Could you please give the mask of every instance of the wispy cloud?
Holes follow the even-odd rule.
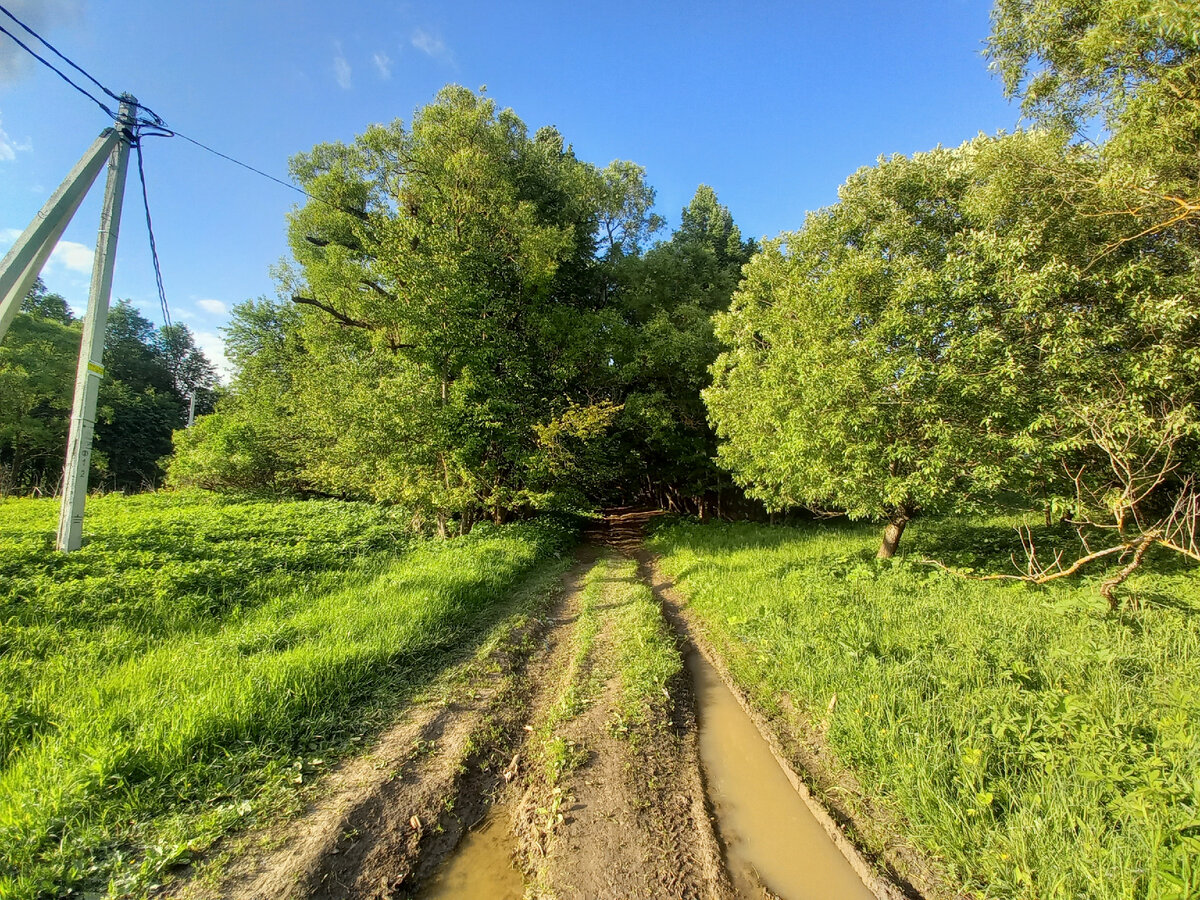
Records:
[[[84,0],[6,0],[5,5],[13,14],[32,28],[43,34],[62,23],[77,23],[83,14]],[[30,70],[33,59],[12,41],[5,38],[0,44],[0,85],[10,83]],[[6,24],[12,24],[6,19]]]
[[[93,248],[84,244],[67,240],[60,240],[48,259],[47,268],[70,272],[87,274],[91,272],[94,254]],[[13,244],[22,233],[22,229],[12,228],[0,228],[0,250],[5,250]]]
[[[387,80],[390,78],[392,70],[392,61],[386,53],[382,52],[373,53],[372,62],[380,78]]]
[[[27,152],[32,149],[32,144],[28,141],[20,143],[12,139],[4,130],[2,126],[2,120],[0,120],[0,162],[14,161],[18,152]]]
[[[350,65],[344,55],[340,41],[335,44],[336,51],[333,63],[333,70],[335,79],[338,85],[344,90],[349,90],[352,85],[352,70]]]
[[[214,299],[202,299],[197,301],[197,306],[204,311],[214,315],[225,315],[228,311],[228,306],[224,302]]]
[[[422,28],[417,28],[412,35],[411,42],[412,46],[433,59],[452,64],[454,61],[452,52],[441,38]]]

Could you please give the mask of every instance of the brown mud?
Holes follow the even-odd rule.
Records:
[[[494,898],[693,898],[697,900],[915,897],[916,890],[895,888],[886,861],[868,860],[853,845],[854,825],[839,810],[831,817],[793,770],[777,737],[744,701],[641,542],[646,513],[617,510],[588,534],[556,600],[445,677],[364,755],[341,765],[321,782],[309,808],[292,820],[231,841],[223,858],[165,895],[190,898],[231,897],[235,900],[302,900]],[[677,633],[686,667],[635,727],[625,728],[618,710],[621,690],[613,659],[622,638],[600,604],[596,631],[581,643],[579,617],[584,580],[594,566],[617,554],[637,559],[639,577],[651,587]]]
[[[572,687],[582,698],[582,710],[555,724],[552,737],[575,749],[579,762],[554,779],[534,770],[519,808],[520,852],[530,876],[528,896],[535,898],[688,898],[722,900],[733,897],[707,807],[696,741],[697,732],[686,678],[669,687],[668,704],[651,706],[647,720],[631,731],[621,726],[618,711],[620,685],[612,661],[622,636],[613,632],[611,616],[605,619],[581,667],[567,666],[560,674],[557,694],[563,698]]]

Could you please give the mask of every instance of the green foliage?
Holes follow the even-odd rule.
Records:
[[[624,463],[615,468],[627,500],[648,489],[661,503],[698,510],[709,496],[728,485],[728,479],[714,464],[716,445],[699,392],[709,384],[709,368],[719,351],[712,326],[712,314],[726,310],[744,265],[757,248],[753,241],[744,241],[727,208],[720,204],[713,189],[702,184],[682,213],[680,226],[669,241],[658,243],[641,257],[624,261],[616,294],[624,324],[615,364],[624,409],[612,439],[613,453]]]
[[[20,313],[15,318],[0,348],[0,494],[22,491],[52,492],[61,475],[65,452],[72,397],[71,392],[79,349],[80,332],[78,327],[40,314]]]
[[[1109,133],[1101,148],[1102,170],[1093,184],[1105,189],[1097,208],[1084,213],[1115,219],[1122,241],[1160,234],[1160,246],[1183,244],[1196,254],[1200,240],[1200,191],[1200,21],[1193,4],[1179,0],[997,0],[988,51],[994,68],[1002,75],[1008,96],[1021,96],[1024,110],[1037,121],[1076,131],[1097,116]]]
[[[640,167],[616,162],[603,172],[579,161],[552,128],[530,137],[517,115],[463,88],[447,87],[406,126],[400,122],[371,128],[352,144],[323,144],[293,159],[293,173],[315,200],[291,216],[289,238],[295,263],[279,270],[282,291],[296,302],[289,308],[263,302],[238,308],[229,338],[239,377],[221,412],[230,422],[188,439],[178,481],[245,484],[241,476],[210,469],[220,455],[198,445],[234,434],[267,444],[259,455],[279,462],[264,469],[263,483],[280,479],[321,492],[399,502],[440,519],[458,514],[465,527],[485,513],[499,519],[513,511],[582,501],[578,476],[613,407],[596,388],[614,353],[604,340],[612,318],[603,308],[605,276],[597,242],[602,228],[609,257],[630,254],[656,225]]]
[[[1123,241],[1120,221],[1100,213],[1110,190],[1101,179],[1104,160],[1053,132],[1020,132],[906,158],[896,157],[860,171],[842,187],[837,205],[810,215],[804,229],[773,242],[751,263],[730,312],[718,317],[718,336],[729,348],[714,365],[714,386],[705,393],[711,418],[724,439],[719,456],[751,494],[777,508],[800,505],[845,511],[853,518],[906,517],[917,511],[965,510],[994,500],[1000,492],[1021,492],[1031,502],[1097,503],[1111,495],[1115,513],[1137,512],[1135,499],[1154,479],[1132,486],[1128,473],[1174,472],[1198,432],[1200,334],[1194,296],[1194,254],[1186,245],[1157,233]]]
[[[74,321],[74,316],[65,299],[61,295],[49,291],[39,276],[27,295],[22,302],[20,311],[38,318],[57,322],[61,324],[68,325]]]
[[[184,325],[158,331],[126,301],[119,301],[110,309],[106,332],[104,360],[106,375],[99,389],[91,485],[137,491],[157,484],[163,473],[159,461],[171,451],[171,432],[186,422],[185,391],[197,390],[201,412],[212,399],[216,381],[212,368]],[[82,328],[61,296],[48,293],[39,281],[30,293],[0,348],[0,493],[54,492],[61,477]]]
[[[1130,580],[1140,610],[1110,615],[1086,585],[1059,583],[1042,588],[961,580],[903,559],[876,562],[872,532],[862,526],[825,524],[797,528],[680,524],[656,532],[651,543],[742,686],[760,708],[802,731],[822,733],[833,757],[854,775],[864,794],[885,806],[915,844],[940,867],[952,890],[980,897],[1094,900],[1137,897],[1178,900],[1200,893],[1199,846],[1195,828],[1200,806],[1200,584],[1166,559]],[[1019,548],[1009,520],[923,520],[912,527],[913,550],[981,568],[1000,568]],[[1070,536],[1034,526],[1039,542],[1049,547]],[[842,791],[837,802],[858,804],[858,795]]]
[[[548,523],[477,530],[468,539],[410,546],[401,514],[380,507],[332,502],[235,502],[199,495],[151,495],[137,498],[99,497],[89,504],[89,541],[78,554],[50,554],[55,508],[49,501],[0,501],[0,618],[6,621],[0,681],[0,893],[18,898],[111,882],[113,894],[156,881],[159,873],[281,801],[281,792],[333,752],[343,751],[507,614],[506,593],[541,560],[562,550],[572,534]]]
[[[809,215],[804,229],[768,243],[749,265],[729,312],[717,315],[717,335],[728,348],[715,363],[713,384],[703,396],[721,438],[720,458],[749,493],[775,508],[799,505],[841,509],[854,518],[893,516],[960,505],[967,496],[995,489],[1001,483],[997,460],[1003,453],[1004,400],[983,387],[993,349],[976,330],[983,298],[961,292],[953,267],[956,241],[969,224],[962,198],[974,179],[974,145],[897,158],[860,170],[840,190],[837,205]]]

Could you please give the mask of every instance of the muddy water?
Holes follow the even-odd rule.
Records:
[[[696,689],[700,752],[710,796],[735,888],[745,898],[763,896],[757,882],[784,900],[875,900],[872,895],[795,790],[759,732],[710,663],[694,650],[686,660]]]
[[[417,896],[417,900],[521,900],[524,895],[524,880],[512,861],[515,844],[509,826],[512,811],[506,806],[491,808],[483,823],[468,833],[447,861],[425,884]]]

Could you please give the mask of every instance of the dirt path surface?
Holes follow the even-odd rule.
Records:
[[[685,898],[697,900],[774,897],[761,882],[749,888],[744,877],[735,891],[705,785],[692,677],[682,659],[692,649],[661,621],[664,610],[686,634],[678,603],[668,598],[642,545],[643,513],[617,512],[588,534],[556,595],[500,632],[470,660],[448,673],[363,755],[348,761],[323,779],[308,810],[289,822],[245,836],[169,896],[245,900],[337,900],[414,897],[423,900],[487,898],[518,896],[520,882],[529,900],[605,898]],[[629,614],[635,605],[658,625],[659,650],[676,664],[653,690],[631,697]],[[899,897],[858,861],[877,897]]]
[[[720,850],[706,806],[689,684],[684,672],[664,690],[665,703],[651,707],[646,720],[631,728],[622,724],[620,685],[614,660],[624,635],[616,632],[612,615],[601,615],[599,629],[584,652],[562,667],[557,684],[558,701],[543,708],[543,714],[559,720],[548,730],[543,720],[534,729],[546,741],[563,741],[576,759],[558,778],[534,772],[519,807],[520,852],[530,875],[530,893],[533,897],[582,898],[733,898],[733,892],[722,865]],[[579,711],[562,717],[563,697]],[[578,591],[568,601],[577,615],[581,597]]]

